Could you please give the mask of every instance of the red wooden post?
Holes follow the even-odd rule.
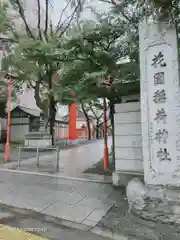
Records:
[[[75,105],[74,103],[70,105],[69,118],[69,140],[76,140],[76,103]]]
[[[7,76],[8,86],[8,96],[7,111],[8,115],[7,122],[7,135],[5,147],[5,161],[9,161],[10,149],[10,126],[11,118],[10,120],[11,116],[11,102],[12,86],[12,78],[11,76]]]
[[[74,103],[70,105],[69,116],[69,140],[76,140],[77,137],[76,134],[77,136],[76,131],[76,117],[77,111],[76,104]],[[76,97],[76,93],[74,92],[71,93],[72,97]]]

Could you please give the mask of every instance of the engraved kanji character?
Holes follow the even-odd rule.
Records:
[[[158,64],[159,65],[162,67],[166,67],[167,65],[164,60],[164,54],[163,56],[162,52],[160,52],[156,55],[154,55],[154,58],[152,60],[152,64],[151,65],[156,68]]]
[[[166,100],[166,95],[165,90],[158,90],[154,93],[153,100],[155,103],[164,103]]]
[[[165,83],[164,74],[164,72],[159,72],[155,74],[154,77],[154,85],[163,84]]]
[[[160,144],[161,142],[166,143],[167,141],[168,135],[168,131],[164,129],[159,129],[157,133],[156,134],[155,140],[156,139]]]
[[[160,149],[157,153],[157,157],[159,160],[160,161],[171,161],[170,155],[165,147],[164,149],[160,148]]]

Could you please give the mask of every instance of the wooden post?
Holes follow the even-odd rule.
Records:
[[[5,161],[9,161],[10,149],[10,126],[11,118],[10,120],[11,116],[11,102],[12,86],[12,78],[11,76],[7,76],[8,86],[8,96],[7,111],[8,116],[7,121],[7,135],[5,147]]]
[[[74,103],[70,105],[69,116],[69,140],[76,140],[76,104]]]

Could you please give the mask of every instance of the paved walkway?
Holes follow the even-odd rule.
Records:
[[[84,171],[91,166],[99,161],[103,156],[103,149],[104,147],[103,140],[99,140],[97,141],[71,149],[65,150],[60,150],[59,165],[60,168],[59,173],[61,175],[75,177],[82,177]],[[36,162],[38,161],[34,157],[27,160],[25,160],[21,161],[21,164],[19,169],[18,167],[18,163],[17,162],[7,163],[0,166],[1,169],[17,169],[21,171],[36,172],[55,174],[56,174],[56,156],[57,154],[53,152],[53,153],[42,156],[40,156],[40,165],[39,170],[36,166]],[[108,139],[109,147],[111,147],[111,138]]]
[[[4,209],[4,213],[0,212],[0,219],[6,216],[6,211],[10,211],[10,209],[19,208],[16,212],[26,215],[25,219],[16,215],[15,218],[18,222],[18,218],[20,226],[13,222],[11,226],[16,226],[22,228],[35,228],[37,227],[42,228],[47,226],[42,225],[49,221],[58,221],[64,225],[64,221],[68,222],[68,227],[72,226],[70,223],[86,226],[92,229],[94,233],[98,233],[99,229],[102,229],[101,233],[104,233],[109,230],[116,234],[116,239],[150,240],[165,239],[179,240],[179,235],[180,231],[178,226],[157,222],[147,221],[128,213],[128,206],[124,189],[115,190],[111,185],[107,184],[93,183],[81,181],[69,180],[44,176],[29,175],[7,172],[0,170],[0,209],[3,204],[7,205]],[[42,217],[40,223],[37,221]],[[128,236],[121,238],[118,236]]]
[[[107,212],[113,204],[114,202],[111,196],[112,192],[114,191],[111,185],[106,184],[83,182],[85,181],[75,181],[55,178],[42,176],[29,175],[0,171],[0,203],[1,203],[20,208],[29,209],[55,217],[92,226],[95,226],[99,221]]]

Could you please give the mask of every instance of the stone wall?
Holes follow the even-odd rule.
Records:
[[[143,175],[143,165],[142,146],[141,123],[140,102],[127,102],[134,99],[136,101],[139,97],[139,95],[135,96],[130,96],[124,98],[121,104],[116,104],[115,109],[115,153],[116,157],[115,164],[115,172],[113,176],[113,181],[114,185],[121,185],[121,183],[124,185],[128,184],[124,182],[128,176],[127,182],[136,175]],[[121,181],[123,177],[123,184]]]
[[[115,138],[116,160],[116,170],[120,171],[124,171],[143,172],[143,167],[142,146],[141,127],[140,108],[140,104],[139,102],[135,103],[126,103],[118,104],[116,105],[115,124]]]

